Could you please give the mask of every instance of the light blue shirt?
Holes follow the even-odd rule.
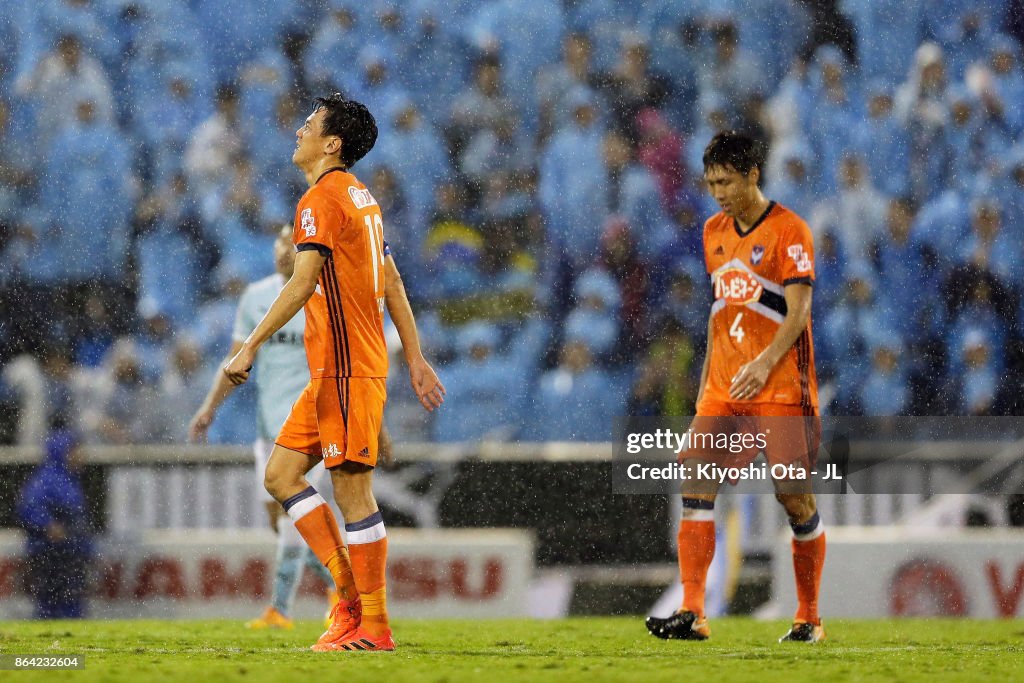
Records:
[[[260,438],[274,440],[299,395],[308,383],[310,378],[304,345],[304,312],[300,311],[265,342],[257,354],[254,366],[254,380],[257,390],[257,432]],[[232,336],[235,341],[243,342],[264,316],[285,284],[284,276],[276,273],[249,285],[242,295],[238,307]]]

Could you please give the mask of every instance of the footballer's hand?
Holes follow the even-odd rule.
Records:
[[[409,363],[410,379],[412,387],[423,407],[429,412],[439,407],[443,404],[446,391],[434,370],[422,356]]]
[[[743,365],[732,380],[729,392],[730,398],[734,400],[752,400],[764,388],[773,367],[767,360],[759,356],[752,361]]]
[[[205,407],[201,407],[192,418],[189,424],[189,441],[192,443],[205,443],[207,439],[207,433],[209,428],[212,424],[215,415],[214,411]]]
[[[248,346],[243,346],[233,358],[224,366],[223,371],[231,382],[235,385],[240,385],[247,381],[254,361],[255,353],[250,350]]]

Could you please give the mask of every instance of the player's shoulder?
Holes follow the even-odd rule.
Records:
[[[366,187],[354,174],[340,170],[331,173],[312,186],[304,196],[302,202],[306,206],[328,206],[342,213],[348,213],[377,205],[377,201]]]
[[[705,236],[718,232],[731,229],[731,220],[724,212],[720,211],[705,219],[703,231]]]
[[[810,229],[806,221],[795,211],[779,203],[776,202],[768,218],[778,229],[782,229],[795,230],[802,233],[810,234]]]

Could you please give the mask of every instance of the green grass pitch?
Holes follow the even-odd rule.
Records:
[[[85,654],[85,670],[73,671],[0,673],[2,680],[135,681],[243,681],[372,682],[539,681],[672,681],[822,683],[837,681],[1024,681],[1024,621],[879,620],[869,621],[826,620],[829,641],[814,646],[775,643],[788,624],[737,618],[712,620],[713,639],[706,642],[660,641],[649,636],[638,618],[576,618],[558,621],[510,620],[397,620],[394,625],[398,649],[392,653],[313,653],[307,649],[323,628],[315,622],[302,622],[288,632],[248,631],[235,621],[154,621],[0,622],[0,652],[7,654]]]

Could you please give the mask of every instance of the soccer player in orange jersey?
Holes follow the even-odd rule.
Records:
[[[774,481],[777,499],[785,507],[793,532],[792,550],[799,603],[792,628],[781,640],[815,642],[825,638],[817,608],[821,574],[825,555],[825,537],[809,482],[820,431],[810,314],[814,273],[814,251],[811,233],[805,222],[794,212],[764,197],[759,187],[766,154],[763,144],[733,131],[716,134],[703,154],[706,186],[722,210],[706,221],[703,234],[704,257],[715,294],[708,325],[707,348],[692,431],[703,433],[743,432],[766,434],[764,451],[768,463],[799,466],[807,480]],[[711,634],[704,612],[705,581],[715,548],[714,505],[719,483],[690,479],[683,484],[683,513],[678,532],[678,558],[684,593],[682,608],[667,619],[651,617],[646,621],[650,633],[661,638],[704,640]],[[738,456],[691,446],[679,453],[680,463],[694,465],[702,459],[730,466],[748,465],[763,449],[749,449]]]
[[[428,411],[442,404],[444,388],[420,351],[415,323],[400,277],[384,240],[380,208],[372,193],[348,170],[372,148],[378,135],[375,120],[364,105],[337,94],[315,100],[314,110],[297,131],[293,162],[304,174],[310,187],[298,204],[294,224],[295,261],[293,274],[268,311],[223,370],[236,385],[247,380],[258,348],[303,307],[306,320],[304,338],[311,379],[282,426],[266,468],[265,487],[281,503],[312,550],[331,573],[341,599],[332,612],[332,624],[312,647],[317,651],[371,651],[395,649],[386,609],[385,569],[387,545],[386,531],[371,486],[383,413],[388,365],[383,329],[383,311],[386,302],[400,336],[416,394]],[[331,474],[335,498],[346,520],[347,549],[330,508],[304,476],[321,459]]]

